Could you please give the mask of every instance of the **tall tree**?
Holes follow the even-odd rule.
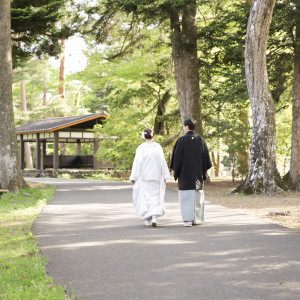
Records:
[[[24,185],[17,154],[17,143],[14,122],[12,95],[12,57],[11,50],[12,52],[11,39],[11,19],[10,15],[11,1],[7,0],[0,0],[0,48],[0,187],[15,192]]]
[[[203,136],[202,117],[200,97],[198,62],[197,47],[197,1],[189,1],[185,7],[179,9],[175,7],[171,9],[169,13],[170,17],[171,31],[172,57],[174,62],[174,67],[179,104],[182,123],[186,118],[191,118],[197,121],[195,131]]]
[[[96,6],[89,6],[86,10],[89,16],[87,24],[93,27],[87,32],[95,35],[98,41],[112,43],[109,35],[109,31],[113,31],[112,28],[116,23],[114,19],[118,17],[121,13],[131,16],[124,39],[123,43],[118,54],[121,55],[131,47],[139,42],[140,36],[134,39],[132,33],[134,28],[138,28],[142,25],[161,26],[164,30],[166,22],[170,27],[172,53],[180,111],[182,121],[187,118],[192,118],[197,121],[196,131],[200,134],[203,135],[199,82],[197,50],[197,0],[181,0],[177,1],[167,0],[158,1],[152,0],[144,0],[140,1],[132,0],[125,1],[121,0],[99,0]]]
[[[59,80],[59,90],[58,94],[59,94],[61,98],[65,98],[65,51],[66,41],[63,37],[63,39],[61,39],[61,46],[60,63]]]
[[[157,107],[157,111],[154,123],[153,129],[156,135],[157,134],[163,135],[165,130],[165,123],[163,119],[164,115],[166,111],[167,104],[171,97],[170,90],[167,90],[160,99],[160,96]]]
[[[61,47],[60,60],[59,82],[59,96],[60,94],[61,98],[65,98],[65,81],[66,77],[65,76],[65,72],[66,46],[66,39],[63,35],[60,40]],[[66,19],[64,16],[61,20],[61,28],[63,29],[66,23]],[[62,14],[66,15],[66,9],[64,5],[62,8]]]
[[[272,97],[268,79],[266,56],[268,34],[275,2],[275,0],[255,0],[252,7],[248,21],[247,28],[245,51],[245,68],[247,87],[251,103],[253,119],[252,139],[250,163],[248,174],[241,188],[245,193],[266,194],[273,194],[277,192],[278,188],[276,182],[276,139],[275,116],[275,105]]]
[[[292,184],[292,188],[297,189],[295,190],[300,190],[300,5],[299,1],[295,1],[296,13],[295,12],[296,26],[295,48],[294,53],[295,53],[294,66],[294,79],[293,102],[293,113],[292,136],[291,162],[290,173]]]
[[[213,10],[214,6],[210,6],[210,19],[202,18],[199,23],[198,34],[200,54],[201,96],[203,103],[204,126],[209,127],[210,137],[210,145],[215,136],[213,126],[217,129],[218,134],[222,136],[226,135],[227,128],[231,128],[230,137],[242,133],[241,129],[234,131],[232,130],[237,124],[236,116],[240,115],[242,102],[244,105],[244,113],[248,112],[248,95],[244,72],[244,50],[247,22],[251,7],[249,2],[241,1],[232,1]],[[280,118],[281,113],[285,114],[292,100],[293,73],[294,51],[295,29],[295,7],[290,0],[277,1],[275,5],[269,32],[267,51],[268,76],[273,99],[276,105],[276,118]],[[206,116],[216,116],[216,104],[219,96],[224,103],[221,111],[224,115],[228,109],[227,105],[231,102],[230,111],[235,112],[232,118],[228,117],[224,120],[233,120],[226,127],[214,122],[216,118],[211,119]],[[284,148],[286,153],[290,154],[289,150],[291,146],[287,144],[288,130],[284,136],[280,127],[284,125],[277,121],[278,130],[276,146],[277,150]],[[238,157],[237,164],[243,163],[237,169],[244,169],[243,174],[248,173],[248,165],[244,155]],[[246,147],[241,152],[247,153],[251,143],[244,143],[248,138],[235,136],[234,141],[243,142]],[[276,156],[278,168],[284,165],[281,158],[286,155],[279,151]],[[203,2],[200,7],[201,11],[205,10],[207,4]],[[246,120],[242,116],[241,121]]]
[[[25,81],[23,80],[22,79],[20,84],[21,96],[21,100],[22,116],[25,120],[25,124],[28,123],[27,109],[26,90],[25,85]],[[24,145],[25,149],[26,167],[29,168],[33,168],[32,158],[31,153],[30,144],[29,142],[25,142]]]

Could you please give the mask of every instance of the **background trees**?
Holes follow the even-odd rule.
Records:
[[[12,191],[16,191],[24,185],[17,154],[17,144],[15,132],[12,96],[12,65],[11,42],[11,33],[10,10],[10,1],[1,0],[0,3],[1,10],[0,11],[0,25],[1,29],[0,34],[0,107],[0,130],[1,134],[0,143],[0,188],[4,189],[8,189]]]
[[[13,49],[13,57],[14,67],[21,64],[25,61],[34,56],[41,58],[46,54],[50,56],[58,56],[60,52],[60,39],[62,32],[56,23],[62,18],[62,12],[61,10],[65,2],[64,0],[35,0],[31,1],[21,0],[13,0],[11,10]],[[67,34],[67,27],[65,30],[65,34]]]
[[[139,132],[146,126],[153,127],[167,154],[171,152],[174,140],[181,134],[181,120],[190,114],[204,126],[204,134],[214,159],[214,176],[229,174],[244,177],[248,171],[252,128],[254,136],[258,138],[250,117],[257,118],[257,112],[251,108],[246,82],[244,54],[247,23],[253,1],[194,1],[190,0],[162,1],[120,1],[100,0],[77,6],[70,1],[32,2],[32,8],[24,1],[15,1],[13,7],[14,22],[13,37],[16,49],[15,62],[14,81],[14,99],[16,124],[22,124],[20,82],[26,87],[28,114],[28,120],[33,121],[39,118],[74,114],[91,111],[108,110],[112,117],[105,126],[96,129],[101,136],[114,136],[114,139],[104,139],[98,157],[109,158],[117,167],[130,168],[136,145],[142,142]],[[270,86],[269,95],[273,100],[269,102],[267,112],[273,114],[273,122],[267,126],[271,132],[275,132],[275,115],[277,132],[276,157],[267,155],[268,164],[271,156],[277,167],[283,176],[289,169],[290,154],[286,149],[299,149],[297,142],[291,145],[292,101],[297,89],[296,69],[297,64],[296,21],[296,2],[281,1],[276,2],[266,46],[266,66]],[[47,60],[48,55],[58,55],[60,51],[60,40],[66,38],[79,29],[89,47],[86,52],[89,62],[85,70],[77,74],[67,75],[65,82],[65,99],[59,98],[59,70],[50,66]],[[24,30],[26,20],[37,20],[35,27],[32,21],[28,30]],[[47,15],[45,27],[38,25],[44,14]],[[259,146],[264,144],[263,137],[258,137]],[[63,27],[60,19],[66,16]],[[32,54],[32,59],[25,63]],[[275,135],[268,142],[275,139]]]
[[[292,139],[291,162],[291,167],[290,172],[292,189],[300,190],[300,6],[299,1],[295,1],[295,23],[296,30],[295,28],[294,51],[295,56],[294,63],[294,78],[293,101],[293,116]]]
[[[86,85],[94,86],[85,97],[93,111],[104,109],[109,111],[111,118],[107,120],[105,126],[96,128],[99,134],[106,137],[101,143],[101,148],[99,152],[99,158],[108,159],[121,168],[130,168],[133,160],[136,147],[141,143],[141,133],[144,128],[150,126],[154,128],[157,134],[161,135],[161,140],[164,144],[167,155],[172,150],[172,143],[178,134],[178,127],[180,119],[177,101],[174,96],[175,86],[175,81],[172,75],[172,64],[170,54],[170,50],[167,45],[168,37],[155,27],[151,28],[144,27],[139,29],[139,34],[143,36],[143,40],[139,42],[139,47],[134,49],[127,53],[123,53],[122,56],[115,55],[119,48],[119,43],[100,49],[91,49],[89,64],[85,70],[74,76],[74,78],[84,81]],[[114,139],[109,139],[112,135]]]
[[[182,121],[187,118],[190,117],[197,121],[196,131],[202,135],[203,134],[199,82],[199,78],[197,60],[197,0],[184,0],[172,1],[168,0],[158,1],[124,1],[106,0],[104,1],[98,1],[96,5],[87,7],[88,21],[86,22],[91,29],[87,32],[94,32],[97,40],[104,42],[111,38],[110,31],[114,31],[115,25],[120,23],[115,21],[120,16],[124,15],[128,17],[127,24],[128,28],[118,54],[119,56],[128,51],[130,47],[139,43],[141,36],[134,33],[138,32],[139,26],[155,26],[163,30],[170,35],[170,38],[174,68],[180,112]]]

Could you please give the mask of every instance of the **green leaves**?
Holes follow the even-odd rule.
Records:
[[[76,29],[66,23],[62,26],[59,22],[69,14],[66,8],[66,2],[70,3],[72,1],[58,0],[43,1],[36,0],[32,1],[22,0],[12,1],[11,16],[11,20],[13,47],[13,66],[14,68],[23,64],[25,61],[34,56],[41,58],[48,56],[53,56],[58,57],[61,51],[60,42],[60,38],[66,38],[72,35]]]
[[[51,55],[59,52],[59,45],[56,40],[61,35],[68,36],[70,31],[75,31],[79,26],[89,46],[86,52],[89,61],[85,70],[68,78],[66,82],[67,98],[63,100],[54,98],[57,94],[58,71],[49,70],[48,93],[53,101],[45,108],[41,106],[42,82],[45,74],[38,62],[34,67],[34,60],[26,71],[15,70],[14,103],[19,109],[19,80],[25,80],[31,121],[42,115],[47,117],[64,112],[68,114],[77,114],[88,109],[92,112],[108,110],[111,117],[105,126],[96,129],[98,133],[106,137],[102,142],[103,146],[98,154],[101,159],[109,159],[122,168],[130,168],[137,145],[143,141],[140,137],[141,131],[146,127],[163,128],[160,140],[168,156],[171,151],[174,141],[181,133],[181,124],[174,77],[173,62],[171,58],[169,13],[174,10],[180,14],[191,5],[198,5],[198,62],[205,137],[211,149],[216,149],[223,152],[232,163],[234,158],[238,166],[242,164],[241,156],[245,162],[251,139],[250,106],[244,71],[244,47],[247,22],[251,4],[247,1],[142,0],[110,0],[88,1],[71,12],[67,8],[67,15],[72,14],[76,15],[76,20],[58,31],[57,22],[61,17],[60,10],[63,1],[21,1],[14,1],[15,28],[30,30],[13,38],[22,38],[30,45],[34,45],[33,53],[45,53],[48,41],[52,48]],[[288,107],[292,97],[290,88],[293,83],[293,49],[295,20],[293,5],[288,1],[281,1],[276,4],[270,32],[268,48],[268,64],[269,78],[273,96],[279,108]],[[278,134],[278,145],[288,145],[289,135]],[[17,56],[31,54],[31,46],[26,46]],[[43,14],[47,15],[45,24],[38,26]],[[24,27],[24,22],[33,19],[37,21]],[[20,112],[17,116],[17,123],[20,123]],[[290,112],[279,110],[283,113],[290,116]],[[164,95],[168,95],[168,101],[164,102]],[[50,26],[47,21],[57,23]],[[282,150],[278,147],[278,153],[282,153],[284,146]],[[46,30],[50,35],[43,36]]]

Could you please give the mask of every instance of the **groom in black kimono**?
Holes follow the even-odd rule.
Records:
[[[197,224],[199,224],[204,221],[204,202],[203,181],[206,180],[207,172],[212,166],[207,146],[203,138],[195,134],[194,130],[195,128],[195,123],[190,119],[186,119],[183,127],[185,135],[180,137],[175,144],[172,156],[170,167],[173,171],[175,181],[178,177],[178,193],[180,202],[182,217],[184,222],[184,226],[191,226]]]

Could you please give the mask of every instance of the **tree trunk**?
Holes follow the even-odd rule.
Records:
[[[170,14],[171,30],[172,55],[174,63],[174,67],[178,98],[182,123],[185,119],[190,118],[198,122],[197,123],[195,131],[199,134],[203,136],[202,117],[200,97],[199,78],[197,52],[197,22],[196,15],[197,9],[196,0],[195,2],[186,7],[182,12],[182,17],[177,10],[172,10]]]
[[[17,153],[17,144],[14,121],[12,94],[12,72],[11,39],[11,24],[10,13],[11,1],[4,0],[0,0],[0,48],[0,188],[4,189],[8,189],[11,191],[16,192],[26,183],[23,181]]]
[[[237,163],[238,167],[237,168],[239,173],[242,177],[242,181],[243,179],[243,177],[247,174],[249,166],[249,160],[248,145],[244,144],[243,144],[239,147],[237,155]],[[247,110],[245,110],[241,109],[239,113],[239,119],[244,126],[244,128],[248,128],[250,127],[249,122],[248,108]]]
[[[267,71],[266,54],[268,34],[275,2],[275,0],[255,0],[249,16],[247,27],[245,50],[245,68],[247,87],[252,107],[253,125],[251,152],[249,171],[241,189],[245,194],[275,194],[279,189],[276,183],[275,173],[277,175],[276,164],[276,139],[275,116],[275,105],[270,90]]]
[[[44,81],[43,97],[43,106],[47,106],[47,90],[48,92],[47,85],[47,78],[45,78]]]
[[[218,152],[216,152],[217,158],[216,160],[214,152],[213,150],[211,153],[212,162],[214,170],[215,177],[219,177],[220,167],[220,153]]]
[[[65,39],[61,39],[61,49],[62,51],[60,57],[60,65],[59,82],[59,94],[61,98],[65,98]],[[63,155],[67,154],[66,153],[66,150],[65,143],[60,143],[60,150]],[[65,112],[64,114],[60,115],[60,117],[64,117],[65,116]]]
[[[27,105],[26,96],[25,83],[23,79],[20,84],[21,90],[21,100],[22,116],[23,116],[25,120],[25,124],[29,123],[28,122],[27,113]],[[28,168],[33,168],[31,151],[29,142],[25,142],[24,145],[25,150],[26,166]]]
[[[60,94],[62,99],[63,98],[65,97],[65,39],[61,39],[61,49],[62,51],[60,57],[60,65],[59,82],[59,96]]]
[[[295,15],[296,19],[296,35],[294,67],[294,80],[293,103],[293,112],[292,135],[291,163],[290,173],[292,184],[292,188],[300,191],[300,5],[299,1],[295,1],[296,7],[296,11]]]
[[[154,123],[154,130],[155,134],[163,135],[164,133],[164,121],[160,119],[165,113],[167,104],[171,97],[170,92],[171,91],[167,91],[162,97],[163,98],[158,101],[160,101],[158,105],[157,112]]]

